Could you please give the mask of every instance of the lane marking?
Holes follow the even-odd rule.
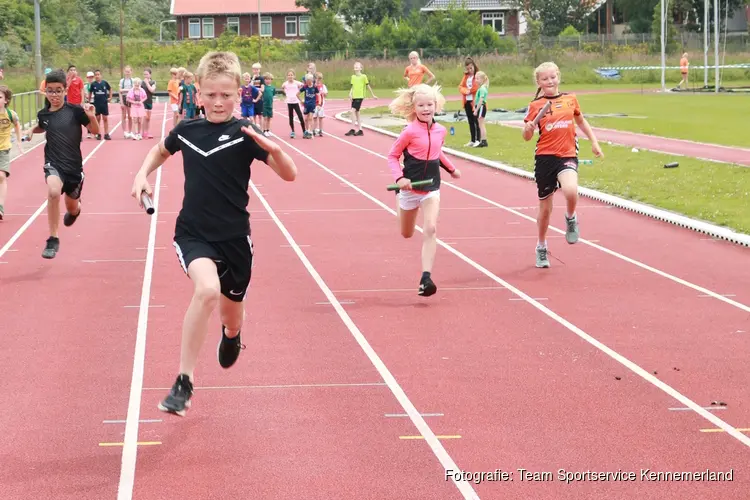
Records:
[[[386,386],[386,383],[380,382],[375,383],[334,383],[300,384],[257,385],[231,386],[213,386],[195,387],[194,390],[205,390],[246,389],[265,389],[288,388],[312,388],[335,387],[367,387]],[[172,387],[160,387],[156,388],[143,388],[144,391],[155,390],[163,391],[164,390],[170,390]]]
[[[303,252],[297,245],[290,233],[276,215],[272,208],[251,181],[249,185],[270,216],[288,241],[305,267],[329,301],[373,365],[377,370],[406,413],[410,415],[411,420],[429,445],[433,452],[446,470],[460,470],[428,425],[421,416],[391,373],[369,343]],[[469,483],[455,480],[454,477],[453,482],[465,498],[478,499],[479,497]]]
[[[746,446],[750,447],[750,437],[744,435],[731,425],[705,410],[696,403],[675,389],[654,376],[649,372],[596,339],[572,323],[485,268],[459,251],[445,244],[441,239],[437,237],[437,244],[444,248],[480,272],[503,286],[543,313],[627,368],[637,375],[658,388],[684,405],[691,408],[704,418],[726,432]],[[343,177],[281,138],[277,139],[334,177],[342,181],[347,182]],[[351,187],[395,217],[397,215],[395,211],[373,196],[352,184]],[[417,225],[416,230],[423,232],[422,228]],[[329,136],[347,142],[334,136]],[[341,312],[345,314],[342,307]]]
[[[419,436],[413,435],[409,435],[405,436],[399,436],[399,439],[404,440],[418,440],[425,439],[425,437],[420,435]],[[459,435],[436,435],[435,437],[438,439],[459,439],[463,436]]]
[[[82,260],[82,262],[87,263],[105,263],[128,262],[145,262],[145,259],[103,259],[99,260]]]
[[[0,250],[0,257],[2,257],[19,238],[45,209],[49,201],[45,199],[44,201],[33,214],[16,232]],[[90,159],[97,151],[100,148],[108,141],[101,141],[85,158],[81,164],[85,166]],[[112,132],[118,128],[122,122],[120,121],[113,127]]]
[[[420,413],[420,416],[425,417],[435,417],[444,416],[444,414],[440,413]],[[392,414],[386,413],[385,416],[386,417],[396,418],[401,417],[407,417],[410,415],[406,414],[402,414],[398,413],[396,414]]]
[[[710,290],[665,272],[632,258],[626,256],[615,251],[597,244],[590,240],[579,238],[579,242],[597,249],[605,253],[675,282],[688,287],[738,308],[746,312],[750,312],[750,306],[730,299]],[[441,185],[445,185],[449,187],[493,206],[509,212],[536,224],[535,218],[512,209],[508,207],[482,196],[460,187],[448,181],[441,181]],[[329,135],[333,138],[369,153],[377,157],[387,160],[387,157],[354,143],[332,135]],[[549,230],[565,235],[565,231],[550,225]],[[285,140],[279,139],[287,144]]]
[[[395,288],[391,289],[357,289],[333,290],[333,293],[357,293],[380,292],[414,292],[415,288]],[[483,287],[441,287],[440,291],[468,291],[495,290],[507,290],[503,287],[497,286],[487,286]]]
[[[163,421],[162,419],[143,419],[138,421],[140,422],[138,423],[159,423]],[[104,420],[103,423],[106,424],[118,424],[125,423],[128,421],[124,420]]]
[[[519,301],[526,300],[522,297],[512,297],[508,300],[515,301]],[[538,301],[546,301],[549,299],[547,298],[541,297],[539,298],[532,298],[533,300]]]
[[[122,307],[126,308],[138,308],[143,307],[140,305],[127,305]],[[164,305],[150,305],[147,307],[154,308],[163,308],[166,306]]]
[[[693,409],[692,408],[682,407],[675,407],[667,409],[670,411],[693,411]],[[702,407],[703,409],[708,410],[724,410],[728,408],[724,406],[709,406],[707,407]]]
[[[107,442],[103,443],[99,443],[99,447],[115,447],[120,446],[125,447],[125,443],[121,442]],[[134,443],[138,446],[149,446],[160,445],[163,443],[160,441],[147,441],[141,442]]]
[[[355,302],[353,301],[349,301],[343,300],[338,302],[343,305],[345,304],[348,305],[355,304]],[[319,305],[331,305],[331,302],[317,302],[314,304]]]
[[[737,295],[735,294],[720,294],[724,297],[734,297]],[[705,298],[712,297],[709,295],[703,294],[699,294],[698,297]]]
[[[708,429],[700,429],[700,432],[707,433],[725,432],[725,430],[720,428],[710,428]],[[742,432],[750,432],[750,428],[738,428],[735,430]]]
[[[154,250],[156,238],[157,216],[159,214],[160,184],[163,165],[157,169],[155,182],[153,188],[153,203],[156,213],[151,216],[150,222],[141,296],[134,351],[133,367],[127,413],[118,490],[118,500],[131,500],[133,494],[138,444],[138,434],[145,360],[146,337],[152,276],[154,260]],[[164,103],[165,112],[162,123],[160,140],[164,139],[165,133],[168,103]]]

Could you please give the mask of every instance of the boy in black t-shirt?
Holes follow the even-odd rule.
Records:
[[[58,233],[60,209],[60,198],[63,193],[67,211],[63,220],[65,226],[71,226],[80,215],[81,207],[80,198],[84,182],[83,161],[80,146],[83,134],[81,126],[85,126],[93,134],[99,134],[99,127],[95,117],[94,105],[86,104],[82,107],[64,102],[67,82],[65,73],[61,69],[47,74],[45,92],[49,105],[38,111],[37,124],[25,137],[30,140],[34,133],[46,133],[44,174],[48,190],[48,205],[47,209],[50,234],[41,256],[48,259],[54,258],[59,249]]]
[[[182,207],[175,225],[174,246],[183,269],[194,284],[194,292],[183,323],[179,374],[169,394],[159,405],[160,410],[184,416],[193,392],[193,376],[200,349],[207,335],[209,318],[218,303],[222,327],[222,333],[218,351],[218,361],[224,369],[234,364],[242,348],[240,332],[244,316],[243,303],[251,277],[253,251],[247,207],[249,200],[248,190],[251,163],[256,159],[266,163],[285,181],[294,181],[298,170],[292,159],[275,143],[266,138],[247,120],[234,118],[233,112],[241,97],[241,70],[237,55],[229,52],[211,52],[202,57],[196,74],[207,119],[181,121],[166,138],[150,151],[134,180],[131,194],[140,202],[141,192],[152,193],[147,177],[178,151],[182,151],[185,189]]]
[[[101,129],[103,124],[104,140],[110,140],[108,119],[109,111],[108,105],[112,95],[112,89],[108,82],[102,79],[102,75],[100,70],[96,69],[94,73],[95,81],[90,84],[89,91],[89,100],[93,104],[95,111],[96,119]],[[97,134],[96,139],[101,141],[101,134]]]

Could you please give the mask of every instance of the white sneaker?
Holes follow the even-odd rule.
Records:
[[[474,142],[470,141],[468,142],[463,146],[466,147],[473,147]]]
[[[124,131],[124,138],[127,139],[131,138],[132,136],[132,134],[131,133],[126,131],[125,133]]]

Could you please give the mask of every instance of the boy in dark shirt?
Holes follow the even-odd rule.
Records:
[[[305,85],[301,91],[304,95],[304,112],[306,124],[306,129],[303,138],[308,139],[313,139],[313,119],[316,107],[319,90],[315,85],[314,75],[309,74],[304,77]]]
[[[240,341],[240,332],[244,316],[243,303],[251,277],[253,251],[247,207],[249,200],[248,190],[251,163],[256,159],[266,163],[285,181],[294,181],[298,170],[292,159],[275,143],[265,138],[248,119],[235,119],[232,112],[240,101],[241,73],[238,57],[231,52],[210,52],[201,59],[197,72],[206,119],[181,121],[166,138],[150,151],[134,180],[131,194],[140,202],[141,192],[152,193],[147,177],[177,151],[182,151],[185,189],[182,207],[175,225],[174,246],[183,269],[194,284],[193,297],[184,318],[179,373],[171,391],[159,405],[159,410],[184,416],[193,394],[193,375],[200,349],[207,335],[209,318],[218,303],[222,327],[217,359],[225,370],[234,364],[243,346]]]
[[[93,104],[95,111],[96,119],[99,123],[101,129],[103,124],[104,140],[111,140],[109,133],[108,114],[109,116],[108,105],[112,95],[112,89],[108,82],[102,79],[102,75],[100,70],[96,69],[94,73],[95,81],[90,84],[89,91],[89,101]],[[97,134],[96,139],[101,141],[101,134]]]
[[[86,104],[82,107],[64,102],[67,82],[65,73],[59,70],[47,73],[45,92],[49,105],[38,111],[37,124],[26,136],[29,141],[34,133],[46,133],[45,156],[45,164],[43,168],[48,189],[48,205],[47,209],[50,234],[41,256],[48,259],[54,258],[59,249],[58,233],[60,209],[60,198],[63,193],[66,211],[63,222],[65,226],[71,226],[80,215],[81,207],[80,198],[84,182],[83,161],[80,146],[83,134],[81,126],[87,127],[92,134],[99,134],[99,127],[95,117],[94,105]]]

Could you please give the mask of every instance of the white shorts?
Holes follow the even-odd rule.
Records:
[[[410,191],[401,190],[398,194],[399,207],[403,210],[412,210],[420,207],[423,202],[431,198],[440,198],[440,190],[431,191],[425,194],[417,193]]]
[[[325,116],[324,108],[319,106],[317,107],[316,107],[314,112],[313,115],[314,118],[324,118]]]

